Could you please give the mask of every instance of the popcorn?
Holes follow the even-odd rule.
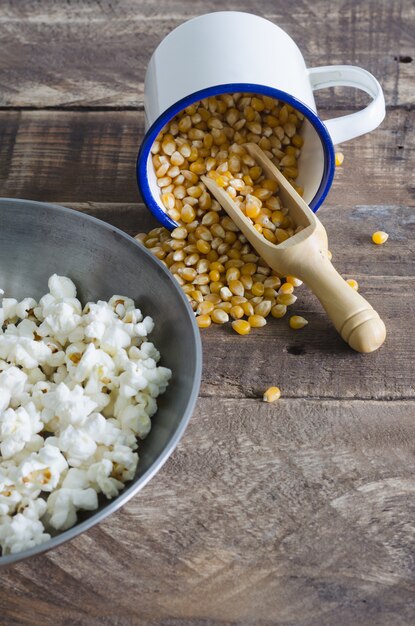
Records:
[[[9,458],[24,448],[26,443],[31,441],[32,435],[42,430],[43,424],[39,419],[36,410],[28,412],[29,405],[26,405],[26,408],[20,407],[15,410],[11,408],[6,409],[1,415],[0,426],[0,449],[1,455],[5,458]]]
[[[75,524],[77,520],[77,510],[94,510],[98,508],[98,500],[96,490],[90,487],[85,489],[87,478],[86,472],[78,470],[70,469],[64,481],[61,488],[54,491],[49,497],[47,501],[47,509],[50,526],[58,530],[66,530]]]
[[[62,431],[57,440],[58,448],[64,452],[69,464],[74,467],[77,467],[92,457],[96,450],[96,444],[93,438],[83,429],[79,428],[75,428],[71,425],[70,425]]]
[[[3,555],[16,553],[43,543],[50,539],[50,535],[44,532],[44,527],[42,523],[39,519],[39,515],[42,515],[42,508],[37,506],[32,505],[25,508],[22,513],[16,513],[13,517],[8,515],[0,517],[0,543]],[[41,499],[36,502],[43,502]]]
[[[48,281],[49,291],[38,302],[30,297],[20,300],[3,298],[0,314],[0,544],[3,554],[13,553],[42,543],[50,538],[49,529],[64,530],[76,524],[78,510],[95,510],[98,506],[98,492],[110,499],[116,497],[126,482],[134,478],[138,462],[138,440],[146,437],[151,428],[151,418],[157,410],[156,397],[165,391],[171,376],[171,370],[159,366],[160,354],[148,338],[154,327],[153,319],[144,316],[131,298],[116,294],[107,302],[87,303],[83,309],[78,299],[75,284],[68,278],[53,274]]]

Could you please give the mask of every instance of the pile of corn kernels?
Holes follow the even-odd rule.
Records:
[[[136,236],[149,250],[167,266],[182,287],[194,311],[200,328],[206,328],[213,323],[223,324],[232,319],[232,328],[240,334],[248,334],[252,328],[265,326],[268,315],[281,319],[297,298],[293,292],[302,282],[289,275],[283,282],[256,252],[209,192],[201,179],[202,174],[210,177],[223,187],[252,221],[255,228],[273,243],[280,243],[297,232],[286,210],[280,203],[277,184],[267,178],[243,145],[249,142],[256,143],[282,172],[301,195],[303,190],[294,182],[298,175],[298,160],[303,141],[299,133],[304,116],[289,105],[269,97],[243,93],[236,93],[207,98],[188,107],[174,118],[159,135],[152,148],[152,157],[163,204],[169,216],[180,225],[171,232],[161,227]]]

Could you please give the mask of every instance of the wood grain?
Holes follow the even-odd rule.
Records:
[[[211,328],[203,333],[204,369],[201,396],[187,432],[172,457],[141,493],[103,523],[58,549],[2,571],[0,599],[0,626],[366,626],[412,626],[415,621],[415,584],[413,558],[415,543],[415,474],[414,257],[414,105],[413,40],[415,13],[411,0],[372,1],[301,0],[293,4],[278,0],[229,0],[225,8],[259,13],[286,29],[301,47],[309,66],[338,63],[359,64],[375,74],[382,84],[390,110],[379,130],[342,146],[345,158],[320,216],[327,229],[334,263],[343,275],[358,278],[362,292],[384,317],[389,332],[385,346],[373,356],[353,354],[331,329],[317,301],[302,286],[292,311],[306,315],[310,325],[298,332],[289,330],[286,320],[274,320],[248,337],[237,338],[228,328]],[[142,92],[145,69],[156,44],[178,24],[191,17],[224,7],[218,0],[119,0],[2,0],[0,10],[0,195],[61,203],[101,218],[133,235],[156,224],[140,200],[135,180],[135,158],[143,136]],[[349,112],[367,102],[359,92],[344,89],[320,91],[317,99],[323,119]],[[271,406],[260,401],[265,386],[279,384],[283,399]],[[385,247],[371,245],[370,234],[380,228],[391,235]]]
[[[309,66],[340,64],[357,64],[372,72],[381,82],[389,105],[413,104],[415,82],[412,59],[415,18],[410,0],[367,2],[319,0],[313,2],[301,1],[287,7],[285,0],[243,0],[228,0],[225,7],[219,0],[160,0],[156,3],[150,0],[122,0],[115,3],[110,0],[98,0],[62,2],[58,0],[3,0],[0,8],[1,80],[0,105],[7,107],[81,106],[94,107],[141,107],[145,71],[152,52],[166,35],[185,20],[211,11],[242,10],[262,15],[285,29],[294,39],[302,51]],[[317,101],[324,107],[355,108],[365,101],[356,90],[342,90],[321,92]]]
[[[403,402],[283,400],[272,406],[255,400],[199,399],[198,408],[179,449],[141,494],[99,526],[54,551],[3,572],[0,610],[11,616],[10,624],[33,624],[33,601],[37,610],[38,622],[45,625],[66,624],[142,624],[207,625],[244,624],[306,626],[410,624],[415,610],[413,566],[415,495],[413,441],[415,436],[414,403]]]
[[[0,195],[46,201],[75,202],[83,201],[132,203],[139,199],[134,168],[137,154],[143,135],[143,112],[128,111],[118,112],[58,112],[52,111],[4,112],[0,113]],[[378,130],[344,145],[345,163],[337,171],[333,187],[328,197],[330,204],[358,205],[415,205],[415,191],[413,172],[415,140],[412,130],[413,113],[405,109],[389,110],[386,120]]]

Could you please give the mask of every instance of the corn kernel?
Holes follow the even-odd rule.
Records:
[[[293,284],[287,282],[283,284],[282,284],[278,291],[278,294],[292,294],[294,290],[294,288]]]
[[[275,304],[271,309],[271,314],[273,317],[278,319],[284,317],[287,311],[287,306],[282,304]]]
[[[346,281],[348,285],[354,289],[354,290],[358,291],[359,287],[358,282],[354,279],[347,279]]]
[[[297,299],[297,297],[293,294],[281,294],[277,296],[277,303],[280,304],[287,306],[294,304]]]
[[[212,302],[206,301],[202,301],[204,302],[200,303],[196,311],[197,314],[201,316],[210,314],[214,309],[214,305]]]
[[[240,319],[239,319],[232,322],[232,327],[235,331],[236,332],[241,335],[246,335],[250,333],[251,329],[251,327],[248,321]]]
[[[227,312],[222,309],[216,308],[212,311],[211,315],[211,319],[214,323],[219,324],[223,324],[229,321],[229,316]]]
[[[248,321],[251,326],[251,327],[256,328],[262,327],[266,325],[267,321],[266,320],[263,316],[256,314],[253,315],[249,316]]]
[[[387,240],[389,236],[386,232],[382,231],[377,231],[372,234],[372,240],[374,244],[380,245],[384,244]]]
[[[286,277],[286,281],[291,284],[295,287],[301,286],[304,283],[301,280],[293,276],[290,275]]]
[[[244,316],[244,312],[243,308],[239,305],[235,305],[237,306],[232,306],[232,307],[229,312],[230,316],[235,320],[240,319]]]
[[[300,329],[307,325],[309,323],[308,322],[304,317],[296,315],[292,315],[289,320],[289,324],[292,329]]]
[[[199,315],[196,319],[197,324],[199,327],[200,328],[206,328],[210,326],[212,321],[210,316],[207,314],[205,315]]]
[[[336,166],[340,166],[343,164],[344,160],[344,154],[341,152],[336,152],[335,155],[335,164]]]
[[[277,401],[281,396],[281,392],[279,388],[275,386],[271,386],[273,387],[270,387],[264,392],[263,397],[263,401],[266,402],[271,403]]]

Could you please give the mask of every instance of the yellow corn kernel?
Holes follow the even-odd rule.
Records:
[[[197,314],[201,316],[205,315],[209,315],[214,309],[214,305],[212,302],[206,301],[202,301],[204,302],[200,303],[196,311]]]
[[[245,276],[251,276],[255,274],[257,270],[257,266],[256,263],[250,262],[246,262],[241,268],[241,274]]]
[[[218,304],[218,305],[214,308],[223,310],[227,313],[229,313],[232,307],[232,306],[231,302],[227,301],[226,301]]]
[[[287,282],[283,284],[282,284],[280,288],[279,289],[278,294],[292,294],[294,290],[294,287],[291,283]]]
[[[236,320],[240,319],[244,316],[244,312],[243,308],[239,305],[235,305],[230,309],[229,313],[232,318]]]
[[[270,312],[272,307],[272,303],[268,300],[263,300],[263,301],[259,303],[254,307],[254,311],[255,315],[258,315],[264,317],[264,318],[268,316]]]
[[[194,221],[196,217],[196,213],[192,206],[189,204],[185,204],[182,209],[180,213],[180,219],[187,224],[189,224]]]
[[[203,294],[198,290],[194,290],[190,292],[190,294],[193,300],[194,300],[198,303],[201,303],[203,300]]]
[[[228,284],[229,285],[229,289],[232,293],[234,295],[244,296],[244,287],[242,283],[238,280],[230,280]]]
[[[275,235],[272,230],[265,228],[264,227],[262,233],[265,238],[266,239],[271,243],[275,244],[279,243],[276,236]]]
[[[281,392],[279,388],[275,386],[271,386],[264,392],[263,397],[263,401],[266,402],[271,403],[277,401],[281,396]]]
[[[209,273],[209,277],[212,282],[216,282],[219,281],[220,277],[220,275],[219,271],[215,270],[211,270]]]
[[[203,315],[199,315],[196,319],[197,324],[199,328],[206,328],[210,326],[212,321],[210,316],[207,314]]]
[[[258,328],[262,327],[266,325],[267,321],[263,316],[256,314],[249,316],[248,321],[252,328]]]
[[[374,244],[380,245],[384,244],[387,240],[389,236],[386,232],[382,231],[377,231],[372,234],[372,240]]]
[[[277,296],[277,303],[280,304],[287,306],[294,304],[297,299],[297,297],[293,294],[281,294]]]
[[[263,283],[257,282],[255,282],[252,287],[251,290],[252,294],[255,296],[262,296],[264,293],[265,288]]]
[[[335,155],[335,164],[336,166],[340,166],[343,164],[344,160],[344,154],[341,152],[336,152]]]
[[[348,285],[354,289],[354,290],[358,291],[359,287],[358,282],[354,279],[347,279],[346,281]]]
[[[223,324],[229,321],[229,317],[228,313],[224,310],[219,308],[215,308],[213,312],[212,310],[211,317],[211,319],[214,323],[219,324]]]
[[[226,277],[227,281],[234,281],[239,279],[240,277],[240,270],[236,267],[230,267],[230,268],[226,270]]]
[[[309,323],[308,322],[304,317],[296,315],[292,315],[289,320],[289,324],[292,329],[300,329],[307,325]]]
[[[287,306],[282,304],[275,304],[271,309],[271,314],[273,317],[278,319],[284,317],[287,311]]]
[[[207,254],[211,249],[210,243],[199,238],[196,243],[197,250],[203,254]]]
[[[184,240],[186,238],[187,234],[186,228],[182,227],[176,227],[171,233],[171,237],[174,239],[180,240]]]
[[[167,210],[173,210],[175,206],[175,198],[173,194],[174,193],[164,193],[161,195],[161,199],[163,204]]]
[[[232,297],[230,301],[233,307],[234,306],[240,305],[243,303],[247,301],[247,300],[248,299],[243,296],[235,296],[237,295],[233,296]]]
[[[219,295],[217,294],[210,293],[206,295],[205,294],[204,300],[210,302],[214,304],[215,306],[221,302],[221,299]]]
[[[301,280],[293,276],[290,275],[286,277],[286,281],[291,284],[295,287],[301,286],[304,283]]]
[[[197,272],[194,268],[190,267],[186,267],[182,268],[179,268],[178,271],[179,275],[186,281],[188,282],[192,282],[196,277],[197,276]]]
[[[254,315],[254,308],[251,302],[247,301],[240,304],[243,310],[245,315],[249,317],[250,316]]]
[[[261,234],[262,234],[263,226],[262,228],[261,224],[254,224],[254,228]]]
[[[232,322],[232,327],[235,331],[236,332],[241,335],[246,335],[250,333],[251,329],[251,327],[248,321],[240,319],[239,319]]]
[[[298,148],[300,148],[303,146],[304,142],[303,138],[300,135],[296,134],[291,139],[293,145]]]
[[[279,277],[272,275],[274,276],[270,276],[265,279],[263,284],[264,284],[265,289],[270,288],[274,289],[278,289],[281,285],[281,280]]]

